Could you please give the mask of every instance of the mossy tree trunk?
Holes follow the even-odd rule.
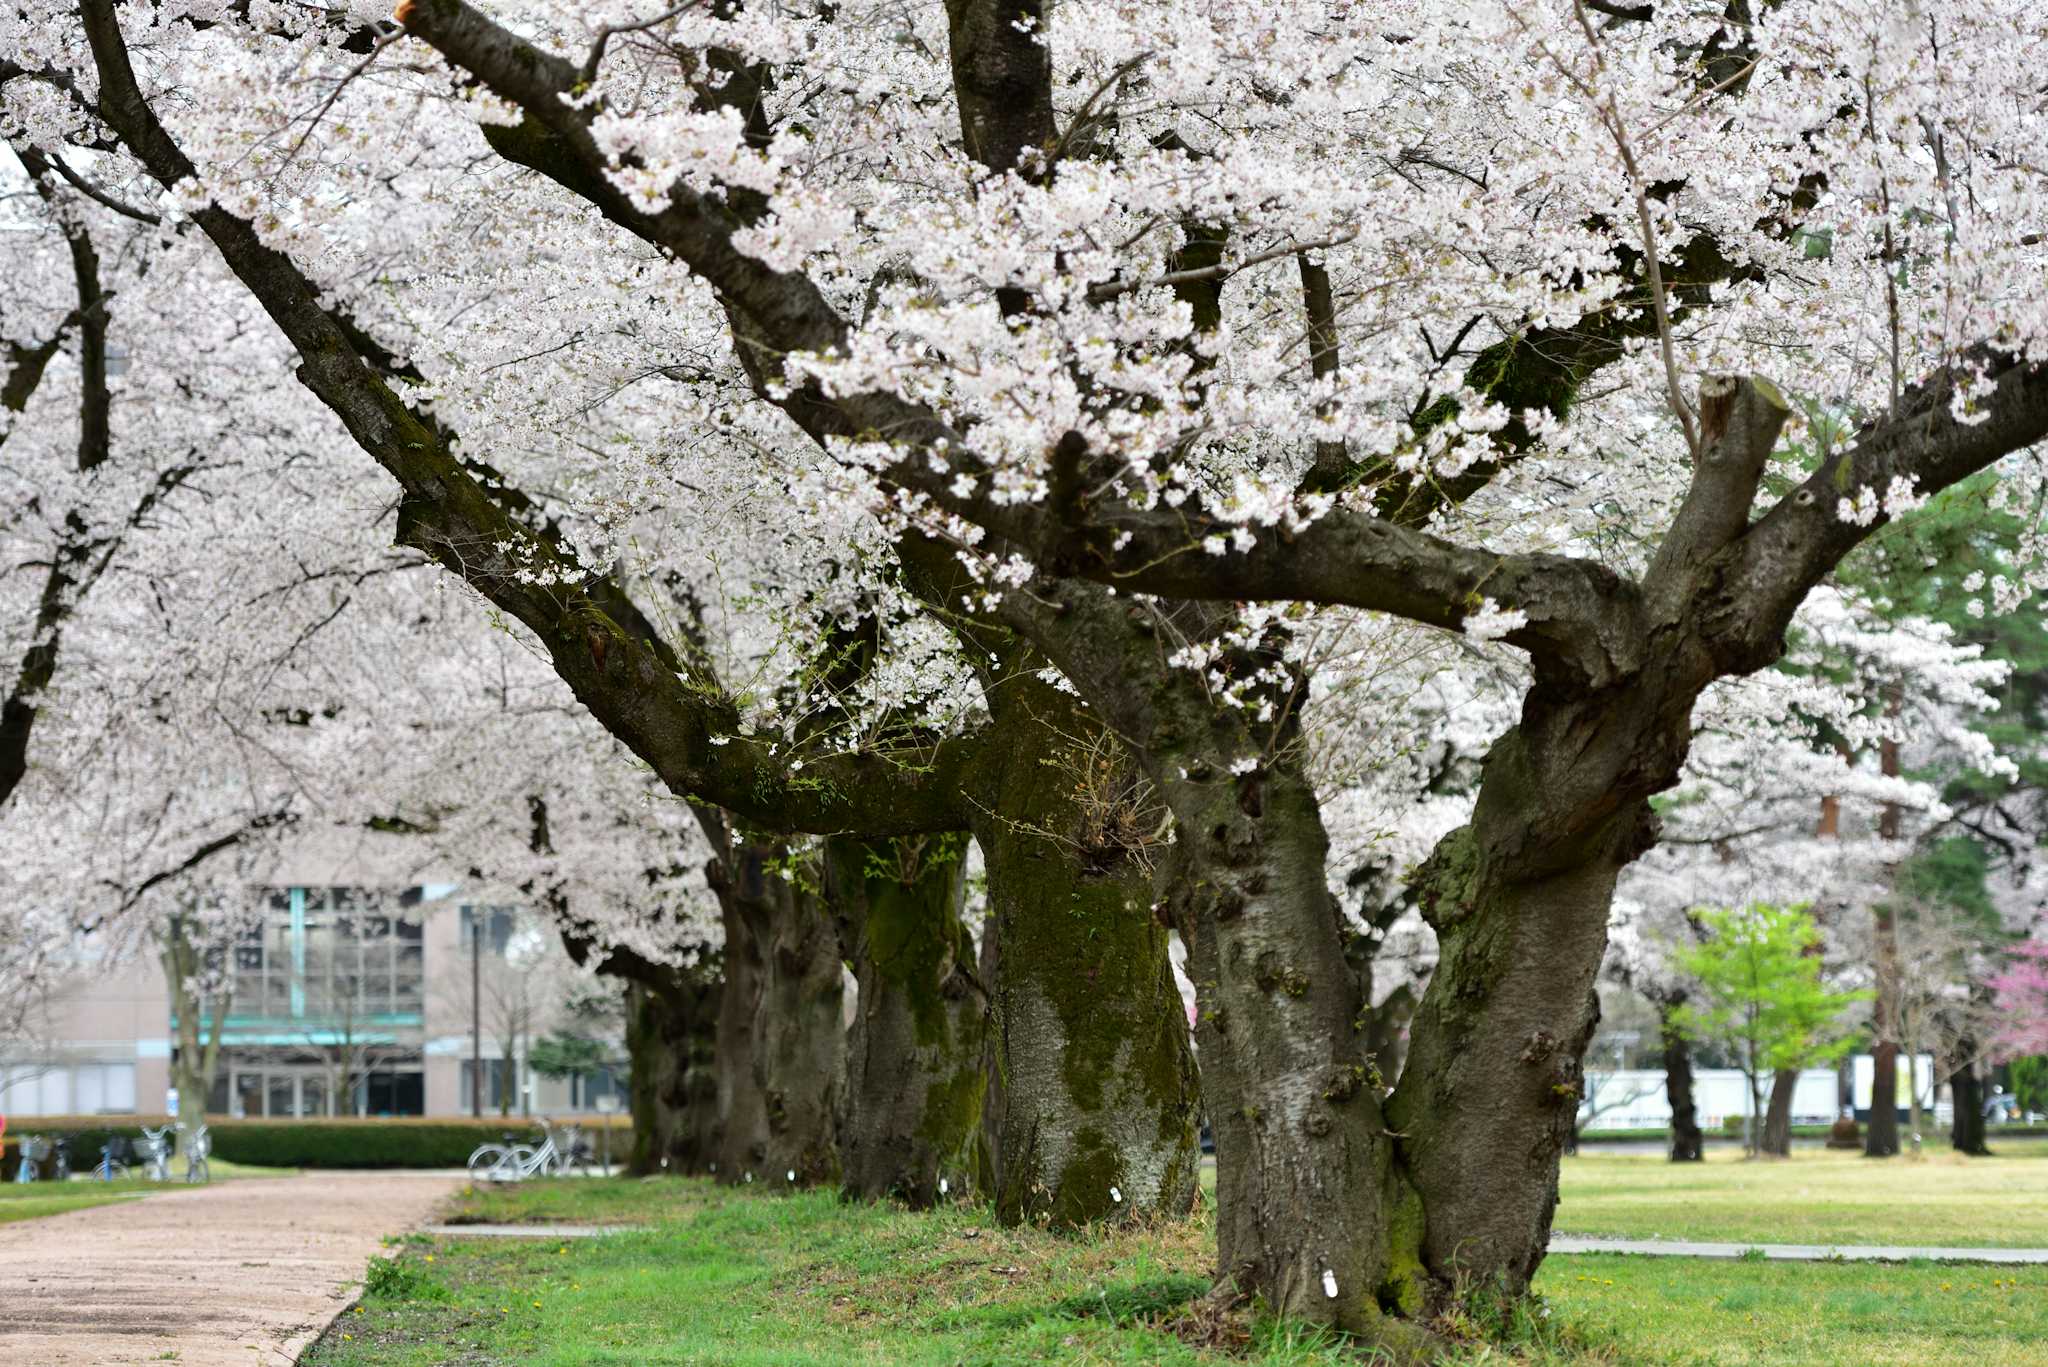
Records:
[[[694,1174],[709,1171],[718,1151],[717,1087],[714,1045],[722,983],[713,966],[671,968],[652,981],[629,980],[626,986],[626,1037],[631,1069],[630,1097],[635,1139],[627,1170],[635,1175]]]
[[[848,1042],[845,1112],[840,1123],[841,1184],[849,1198],[896,1198],[919,1208],[989,1185],[988,1161],[982,1138],[982,1105],[987,1083],[985,1048],[988,1002],[974,962],[974,946],[963,920],[966,838],[965,832],[871,844],[849,836],[828,839],[824,859],[826,896],[837,919],[841,946],[858,982],[856,1013]]]
[[[1670,1126],[1670,1160],[1674,1162],[1703,1162],[1703,1138],[1697,1119],[1690,1042],[1676,1023],[1676,1012],[1683,1003],[1683,996],[1658,1002],[1660,1038],[1662,1042],[1667,1094],[1672,1114]]]
[[[1145,1213],[1186,1214],[1197,1191],[1199,1093],[1184,1008],[1172,975],[1167,928],[1155,911],[1151,858],[1166,816],[1117,744],[1073,697],[1020,668],[1008,670],[989,695],[1002,750],[995,802],[974,833],[985,858],[996,969],[992,980],[994,1055],[1001,1100],[995,1161],[997,1216],[1008,1223],[1041,1219],[1059,1227]]]
[[[836,930],[818,892],[781,875],[774,867],[788,856],[780,845],[735,839],[707,867],[707,877],[720,903],[725,940],[720,958],[724,973],[717,1032],[718,1111],[721,1131],[717,1176],[725,1183],[805,1186],[837,1182],[839,1173],[835,1122],[844,1076],[843,974]]]
[[[626,1041],[630,1067],[629,1106],[633,1119],[633,1148],[625,1166],[634,1175],[706,1173],[717,1161],[720,1130],[715,1044],[723,987],[717,950],[701,943],[673,946],[682,963],[654,961],[627,947],[601,945],[592,927],[574,922],[565,897],[558,888],[548,892],[561,941],[571,960],[623,985]],[[544,802],[535,801],[535,851],[547,852]]]

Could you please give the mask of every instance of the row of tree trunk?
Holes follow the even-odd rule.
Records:
[[[1660,1029],[1668,1099],[1672,1110],[1669,1157],[1675,1162],[1703,1160],[1703,1140],[1693,1094],[1693,1073],[1689,1040],[1674,1024],[1681,996],[1659,1004]],[[1955,1151],[1974,1156],[1988,1156],[1983,1111],[1983,1084],[1978,1065],[1978,1041],[1967,1036],[1959,1040],[1947,1074],[1954,1110],[1949,1142]],[[1862,1142],[1867,1156],[1891,1156],[1897,1152],[1896,1043],[1890,1044],[1888,1063],[1883,1040],[1873,1049],[1875,1069],[1870,1137]],[[1758,1150],[1765,1156],[1789,1157],[1791,1140],[1791,1105],[1798,1074],[1794,1069],[1776,1073]],[[1881,1115],[1888,1124],[1889,1142],[1878,1120]]]
[[[991,1197],[1004,1221],[1075,1225],[1123,1215],[1188,1212],[1198,1187],[1199,1093],[1184,1005],[1171,970],[1167,929],[1156,911],[1151,833],[1136,819],[1144,791],[1109,747],[1106,770],[1069,752],[1089,728],[1069,697],[1028,677],[1005,690],[990,817],[970,831],[882,840],[837,835],[801,859],[776,840],[736,838],[716,816],[708,881],[720,904],[723,946],[686,968],[607,959],[605,966],[628,977],[637,1170],[703,1172],[735,1184],[838,1185],[851,1197],[900,1199],[916,1207],[973,1190]],[[988,913],[978,946],[963,919],[970,835],[984,856]],[[856,986],[848,1026],[844,981],[849,970]]]

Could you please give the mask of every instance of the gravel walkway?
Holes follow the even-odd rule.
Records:
[[[184,1367],[281,1367],[292,1362],[348,1303],[382,1238],[423,1224],[462,1181],[451,1176],[374,1172],[325,1172],[290,1178],[248,1178],[174,1191],[0,1227],[0,1364],[13,1367],[59,1367],[173,1361]]]

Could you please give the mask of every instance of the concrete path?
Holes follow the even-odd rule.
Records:
[[[1902,1262],[1917,1259],[1958,1262],[2036,1265],[2048,1265],[2048,1248],[1966,1248],[1923,1246],[1842,1245],[1838,1246],[1704,1242],[1673,1240],[1636,1240],[1554,1235],[1549,1242],[1549,1252],[1559,1254],[1618,1253],[1660,1256],[1736,1259],[1759,1248],[1765,1260]]]
[[[458,1178],[382,1172],[326,1172],[296,1177],[239,1179],[0,1226],[0,1363],[8,1367],[75,1367],[173,1361],[184,1367],[279,1367],[293,1362],[350,1300],[382,1238],[422,1224],[461,1185]]]
[[[598,1237],[625,1232],[625,1226],[535,1224],[475,1224],[429,1225],[422,1228],[422,1233],[448,1238],[511,1238],[562,1239]]]

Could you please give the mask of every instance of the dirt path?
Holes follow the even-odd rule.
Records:
[[[0,1227],[0,1363],[10,1367],[54,1367],[173,1361],[184,1367],[276,1367],[291,1363],[349,1301],[380,1239],[424,1223],[462,1179],[443,1174],[329,1172],[290,1178],[235,1180]]]

